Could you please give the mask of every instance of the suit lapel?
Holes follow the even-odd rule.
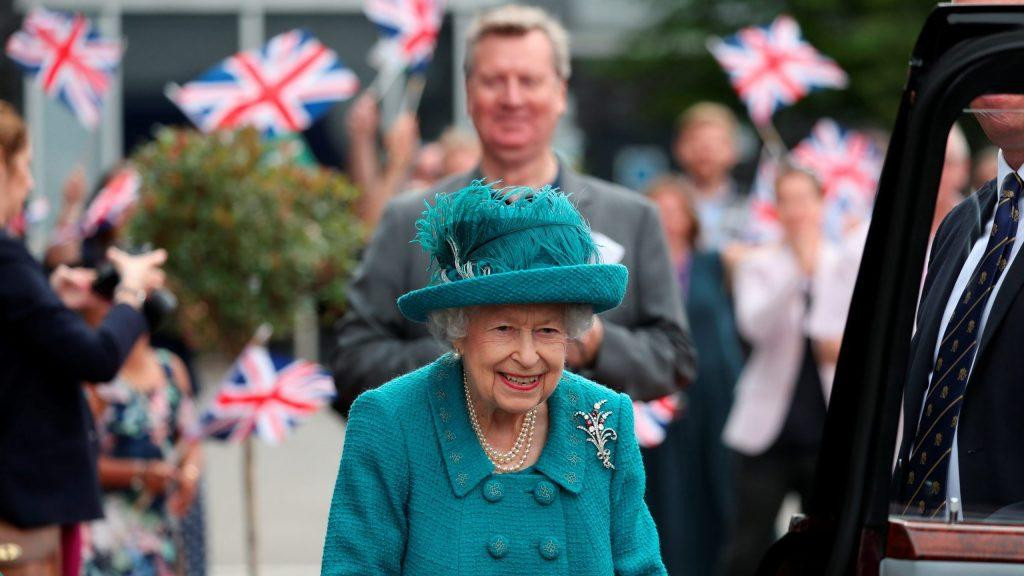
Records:
[[[915,436],[922,399],[928,385],[928,378],[933,366],[935,345],[945,309],[960,273],[974,244],[983,232],[987,215],[994,209],[995,193],[994,183],[990,182],[955,210],[955,220],[948,222],[949,232],[933,240],[932,264],[929,268],[926,283],[928,289],[921,304],[910,367],[908,371],[908,380],[904,393],[904,447],[908,447]]]
[[[593,198],[592,192],[581,176],[559,158],[560,171],[561,189],[565,192],[571,194],[571,199],[574,203],[579,211],[586,217],[588,210]]]

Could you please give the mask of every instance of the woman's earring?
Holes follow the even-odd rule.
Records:
[[[460,360],[462,355],[461,356],[461,352],[456,348],[453,348],[452,355],[453,359],[456,360]]]

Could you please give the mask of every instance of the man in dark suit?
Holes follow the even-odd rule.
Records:
[[[998,177],[955,208],[936,231],[922,293],[904,397],[904,430],[896,473],[897,513],[942,518],[954,515],[981,519],[1024,501],[1024,365],[1020,360],[1024,331],[1024,257],[1017,255],[1024,238],[1024,226],[1020,226],[1024,169],[1024,95],[984,95],[970,103],[986,135],[999,148]]]
[[[625,189],[577,173],[558,159],[550,146],[558,120],[565,111],[570,64],[567,33],[561,25],[540,9],[510,4],[481,15],[468,30],[465,68],[467,106],[483,148],[481,164],[471,173],[456,176],[427,191],[399,196],[388,205],[348,292],[350,309],[340,323],[332,365],[342,411],[359,393],[437,359],[447,348],[429,335],[424,325],[407,322],[394,304],[399,295],[428,284],[427,259],[420,248],[409,243],[425,201],[431,201],[436,193],[456,190],[479,178],[508,185],[539,187],[550,184],[569,192],[590,224],[604,261],[626,264],[630,277],[624,304],[597,319],[592,330],[568,350],[569,367],[605,385],[645,400],[669,394],[692,378],[696,364],[657,211],[650,201]]]

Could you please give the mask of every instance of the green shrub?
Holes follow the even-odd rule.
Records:
[[[292,333],[296,305],[305,297],[314,297],[322,310],[321,321],[330,322],[340,314],[345,302],[345,287],[362,242],[362,230],[351,208],[358,192],[336,171],[304,165],[293,151],[293,143],[265,141],[256,130],[209,134],[176,128],[160,128],[154,140],[137,150],[131,160],[142,176],[139,205],[127,232],[134,243],[147,242],[170,252],[166,268],[170,289],[179,297],[180,327],[202,348],[237,353],[263,321],[272,324],[277,338]]]

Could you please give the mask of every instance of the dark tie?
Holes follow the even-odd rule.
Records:
[[[993,227],[984,254],[959,299],[943,335],[926,394],[922,412],[901,488],[901,501],[905,505],[903,513],[933,517],[941,513],[947,505],[946,483],[953,440],[967,383],[980,339],[981,317],[998,279],[1007,265],[1016,235],[1019,217],[1018,201],[1024,184],[1014,171],[1004,179],[995,212]]]

